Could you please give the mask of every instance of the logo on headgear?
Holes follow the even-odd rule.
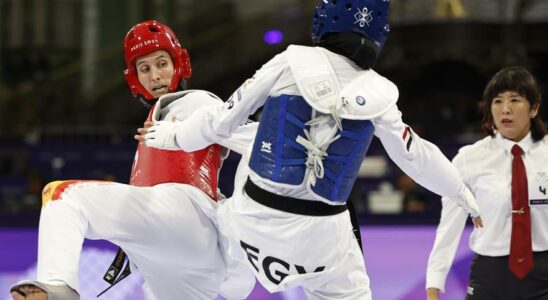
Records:
[[[354,24],[359,23],[360,28],[361,27],[364,27],[365,25],[369,26],[369,24],[373,19],[372,15],[372,11],[369,11],[367,7],[364,7],[361,11],[358,7],[358,14],[357,12],[354,16],[356,20],[354,23]]]
[[[159,41],[155,39],[150,39],[152,40],[146,40],[140,43],[135,45],[130,48],[130,52],[132,52],[145,46],[157,44],[159,44]]]
[[[364,97],[360,96],[357,96],[356,99],[355,98],[357,104],[361,106],[365,105],[366,101]]]

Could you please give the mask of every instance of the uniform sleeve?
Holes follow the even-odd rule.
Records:
[[[176,137],[177,143],[184,151],[195,151],[203,148],[213,143],[218,143],[230,137],[233,132],[240,126],[245,123],[252,114],[265,103],[270,93],[272,88],[287,65],[283,54],[279,54],[257,71],[253,77],[249,79],[240,86],[227,101],[222,104],[213,107],[201,108],[197,110],[186,120],[182,124],[177,131]]]
[[[454,259],[455,255],[467,218],[467,214],[451,199],[447,197],[442,197],[442,209],[440,222],[437,228],[435,242],[429,257],[426,275],[426,288],[436,288],[444,292],[446,279]],[[464,171],[463,160],[461,156],[457,155],[453,162],[459,170]]]
[[[401,113],[395,105],[381,116],[372,121],[375,127],[375,135],[379,138],[390,158],[408,175],[419,184],[440,196],[458,197],[460,191],[465,187],[457,169],[451,163],[435,145],[421,138],[408,126],[402,121]]]
[[[235,129],[230,136],[230,137],[219,141],[218,144],[235,152],[242,155],[250,148],[254,141],[258,126],[259,122],[251,122],[240,126]]]

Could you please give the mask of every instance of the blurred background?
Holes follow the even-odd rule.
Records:
[[[38,223],[42,188],[48,181],[63,179],[98,179],[128,182],[136,144],[132,137],[145,118],[148,110],[131,97],[122,73],[125,67],[122,48],[123,38],[131,26],[146,19],[156,19],[171,26],[190,53],[193,69],[190,88],[207,89],[226,99],[247,78],[264,63],[291,44],[309,45],[312,12],[318,0],[117,0],[0,0],[0,160],[0,252],[19,251],[14,245],[22,235],[29,240],[29,259],[7,268],[7,261],[0,257],[0,289],[3,271],[15,276],[30,267],[35,258],[34,234]],[[390,22],[392,30],[375,70],[393,81],[400,89],[399,107],[404,112],[404,121],[422,136],[436,143],[450,159],[459,148],[481,138],[477,105],[488,79],[503,66],[524,65],[535,74],[545,94],[548,90],[548,0],[392,0]],[[415,280],[423,280],[426,261],[441,208],[439,197],[417,185],[390,161],[378,141],[374,139],[350,199],[356,206],[360,222],[370,228],[391,230],[399,226],[413,230],[426,228],[429,239],[417,254],[424,260],[422,267],[414,270]],[[223,169],[220,185],[228,195],[232,189],[231,178],[239,158],[232,154]],[[389,242],[369,242],[366,234],[366,258],[368,249],[384,251],[382,247],[408,249],[409,244],[395,245]],[[405,293],[380,299],[414,299]],[[375,281],[375,274],[370,274],[375,289]],[[462,271],[459,278],[468,276]]]

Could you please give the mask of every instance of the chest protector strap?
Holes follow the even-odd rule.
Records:
[[[341,88],[334,71],[327,57],[326,50],[320,47],[308,47],[292,45],[287,48],[286,55],[290,68],[300,92],[308,104],[316,110],[326,114],[330,113],[330,108],[336,106],[339,99],[339,95]]]

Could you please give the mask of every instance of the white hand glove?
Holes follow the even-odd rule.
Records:
[[[154,125],[148,128],[147,132],[144,136],[144,141],[146,146],[160,149],[169,150],[180,150],[180,148],[177,144],[175,139],[177,129],[180,123],[178,122],[160,121],[156,121]]]
[[[468,213],[469,213],[472,218],[476,218],[480,216],[480,211],[475,199],[474,195],[472,193],[467,187],[463,185],[463,186],[459,192],[459,197],[454,198],[456,202],[462,209]]]

